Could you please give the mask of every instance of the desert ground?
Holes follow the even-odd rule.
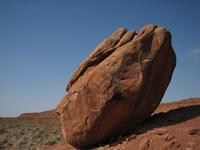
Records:
[[[182,150],[200,150],[200,98],[190,98],[192,99],[187,99],[169,103],[161,103],[154,113],[134,130],[129,133],[117,137],[113,137],[88,149],[107,150],[131,150],[135,149],[140,150],[173,150],[177,149]],[[3,150],[28,150],[26,149],[35,150],[41,149],[48,150],[68,150],[77,149],[66,143],[62,137],[61,127],[60,124],[59,117],[54,110],[44,112],[40,113],[25,113],[15,118],[0,118],[0,149]]]

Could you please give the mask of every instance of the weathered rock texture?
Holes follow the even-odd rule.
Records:
[[[121,28],[116,31],[109,37],[99,44],[88,57],[79,67],[73,75],[67,86],[68,93],[61,101],[57,108],[57,112],[61,114],[61,123],[64,136],[69,143],[77,147],[87,147],[98,143],[109,138],[126,132],[133,129],[153,112],[159,104],[170,81],[176,63],[176,59],[174,51],[171,45],[171,33],[164,28],[153,25],[144,26],[138,34],[134,31],[129,32],[125,29]]]

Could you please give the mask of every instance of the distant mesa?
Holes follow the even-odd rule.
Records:
[[[24,113],[17,117],[17,118],[22,119],[53,119],[57,118],[58,120],[59,117],[56,112],[55,109],[51,109],[53,110],[50,110],[42,112],[28,113]]]
[[[165,28],[154,25],[146,25],[139,32],[133,31],[128,32],[127,29],[121,28],[117,29],[112,35],[101,42],[78,68],[72,76],[66,88],[68,92],[60,102],[56,110],[60,115],[63,134],[67,142],[76,147],[81,148],[86,148],[108,139],[125,133],[136,128],[138,125],[152,114],[159,104],[170,81],[176,64],[176,56],[171,44],[171,33]]]

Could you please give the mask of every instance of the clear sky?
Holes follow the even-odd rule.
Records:
[[[177,57],[177,65],[171,82],[162,101],[163,102],[193,97],[200,97],[200,2],[193,0],[184,1],[166,0],[143,1],[125,0],[98,0],[78,0],[68,0],[64,1],[54,0],[20,0],[16,1],[6,0],[1,0],[0,3],[0,116],[15,116],[25,112],[37,112],[55,108],[61,98],[65,93],[65,84],[78,66],[87,56],[98,43],[119,27],[125,27],[129,30],[134,28],[138,31],[143,26],[152,23],[167,27],[172,32],[173,44]]]

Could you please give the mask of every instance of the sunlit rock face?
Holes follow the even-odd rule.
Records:
[[[176,57],[171,44],[171,34],[167,29],[153,25],[146,25],[139,32],[133,31],[128,32],[126,29],[122,28],[117,29],[112,35],[101,42],[78,68],[72,76],[66,88],[68,92],[63,98],[57,108],[57,112],[60,114],[63,134],[67,142],[79,148],[91,146],[107,139],[110,137],[125,133],[133,129],[153,112],[159,104],[170,81],[176,64]]]

